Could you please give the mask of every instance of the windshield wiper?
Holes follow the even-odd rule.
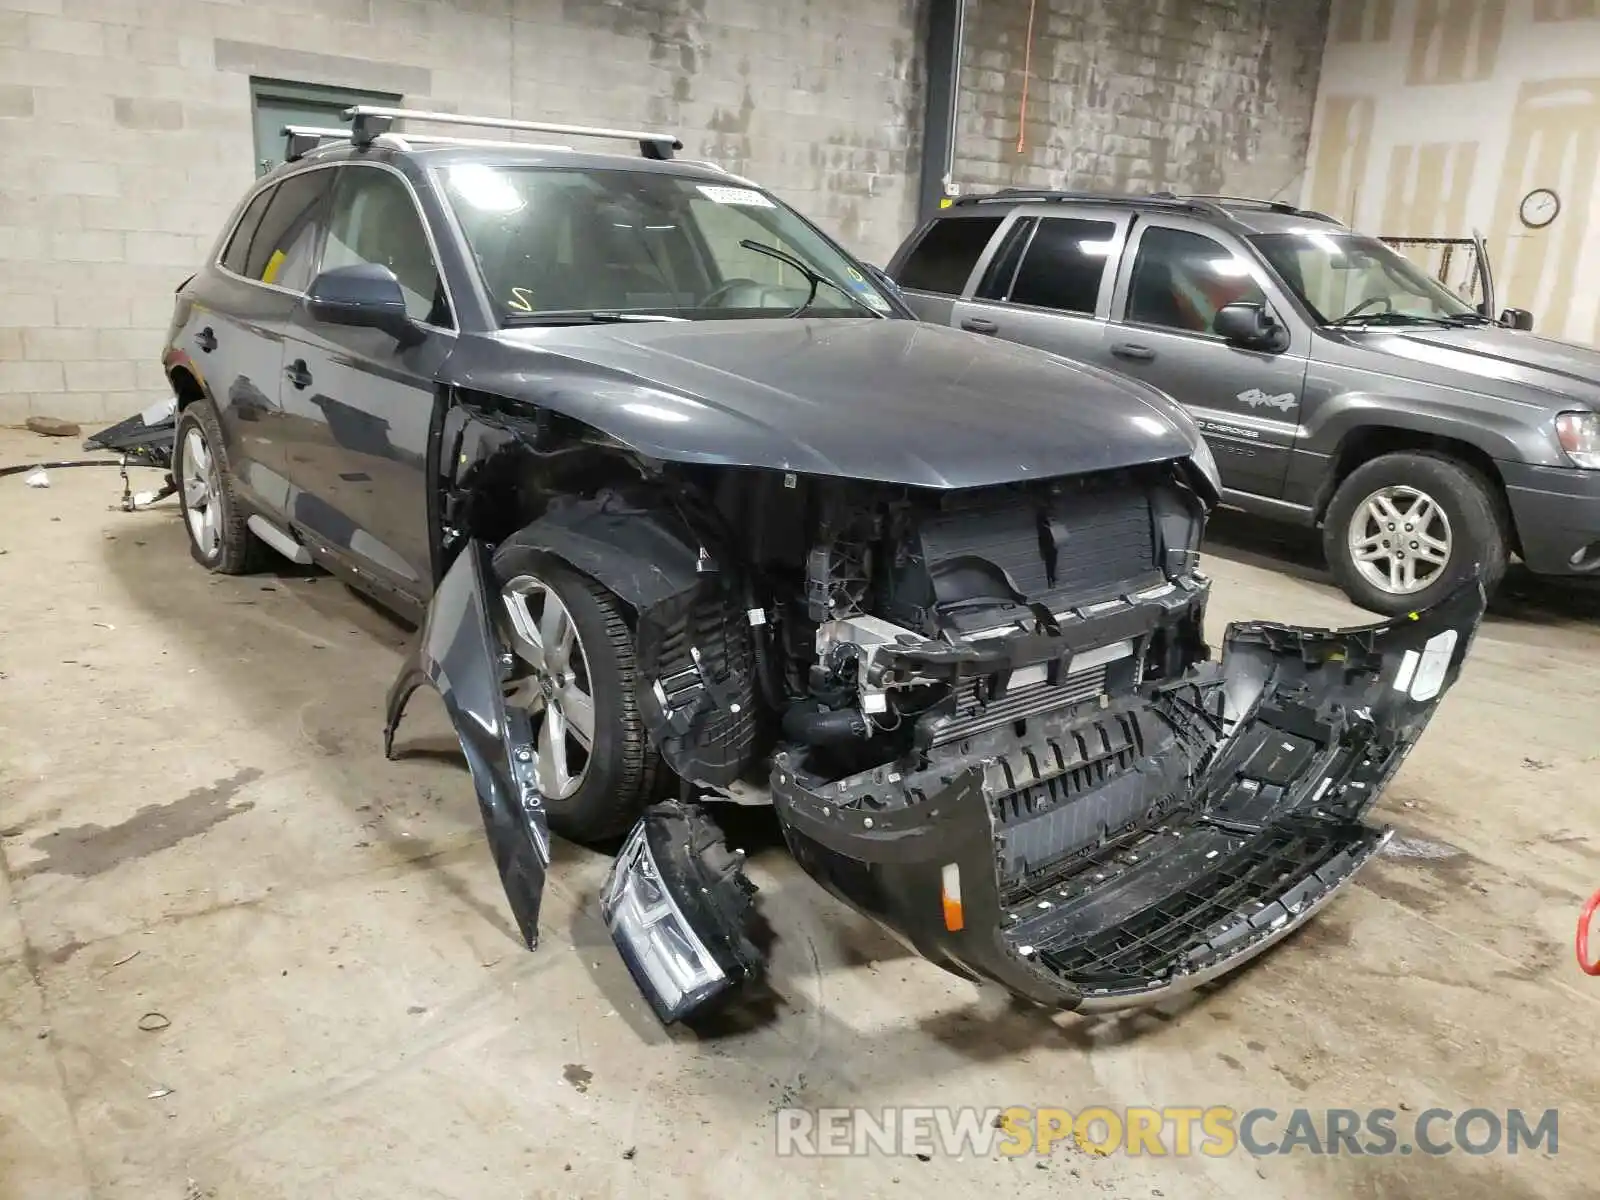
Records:
[[[750,239],[741,239],[740,246],[776,259],[792,267],[806,277],[810,283],[810,290],[805,301],[787,315],[799,316],[813,303],[819,285],[826,284],[837,291],[858,308],[875,317],[881,317],[885,315],[860,298],[853,290],[820,273],[793,255],[777,247]]]
[[[1329,327],[1342,327],[1376,325],[1413,325],[1452,324],[1451,318],[1440,316],[1429,316],[1392,312],[1382,312],[1373,314],[1365,314],[1347,315],[1324,323]]]
[[[535,326],[555,326],[618,323],[684,322],[686,318],[666,314],[609,310],[580,310],[522,314],[507,314],[502,321],[502,327]]]

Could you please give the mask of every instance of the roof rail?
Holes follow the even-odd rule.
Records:
[[[991,203],[1046,202],[1074,202],[1079,201],[1133,204],[1195,211],[1202,207],[1199,203],[1165,194],[1139,195],[1126,193],[1017,188],[1012,187],[985,194],[963,196],[953,201],[953,206],[967,206]]]
[[[379,136],[388,132],[395,121],[463,126],[622,140],[637,142],[642,157],[659,160],[671,159],[676,151],[682,149],[682,142],[675,134],[519,120],[507,118],[359,105],[344,111],[343,116],[351,122],[350,140],[357,147],[369,146]]]
[[[1304,217],[1331,223],[1340,224],[1335,218],[1317,211],[1304,209],[1283,201],[1222,194],[1192,194],[1176,195],[1170,192],[1153,193],[1155,197],[1207,202],[1224,207],[1243,207],[1259,209],[1279,214]]]

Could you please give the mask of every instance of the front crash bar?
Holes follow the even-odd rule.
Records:
[[[486,547],[475,539],[468,542],[444,577],[431,602],[418,640],[389,693],[384,741],[386,757],[395,758],[393,738],[410,696],[425,682],[438,690],[467,760],[490,846],[518,929],[529,950],[537,945],[540,904],[550,859],[550,841],[543,800],[535,781],[535,754],[530,720],[524,711],[504,703],[503,684],[512,659],[497,634],[490,616],[489,599],[495,595]]]

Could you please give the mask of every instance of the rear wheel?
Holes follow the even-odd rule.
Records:
[[[552,830],[573,841],[594,842],[626,832],[653,797],[661,764],[642,724],[635,699],[636,680],[633,632],[617,599],[597,583],[528,548],[509,545],[496,554],[494,562],[510,644],[517,659],[506,701],[527,711],[535,733],[536,776]]]
[[[179,498],[193,558],[208,570],[225,574],[244,574],[259,568],[265,549],[247,527],[245,513],[237,500],[220,426],[211,402],[200,398],[184,408],[176,425],[173,474],[179,485]]]
[[[1349,597],[1363,607],[1392,617],[1433,605],[1478,572],[1490,589],[1503,577],[1508,557],[1507,538],[1492,485],[1473,469],[1445,456],[1416,452],[1386,454],[1358,467],[1339,485],[1324,519],[1324,549],[1332,574]]]

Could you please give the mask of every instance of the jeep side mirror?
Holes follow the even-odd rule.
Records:
[[[1534,327],[1534,316],[1529,310],[1518,308],[1507,308],[1501,315],[1500,320],[1502,324],[1510,328],[1521,331],[1531,331]]]
[[[1275,351],[1283,349],[1287,341],[1284,330],[1271,316],[1262,304],[1237,302],[1223,306],[1214,316],[1213,331],[1231,345],[1252,350]]]
[[[383,264],[359,263],[323,271],[314,279],[306,296],[306,308],[315,320],[331,324],[378,329],[391,335],[403,345],[413,344],[419,335],[416,325],[407,314],[404,296],[394,272]]]

